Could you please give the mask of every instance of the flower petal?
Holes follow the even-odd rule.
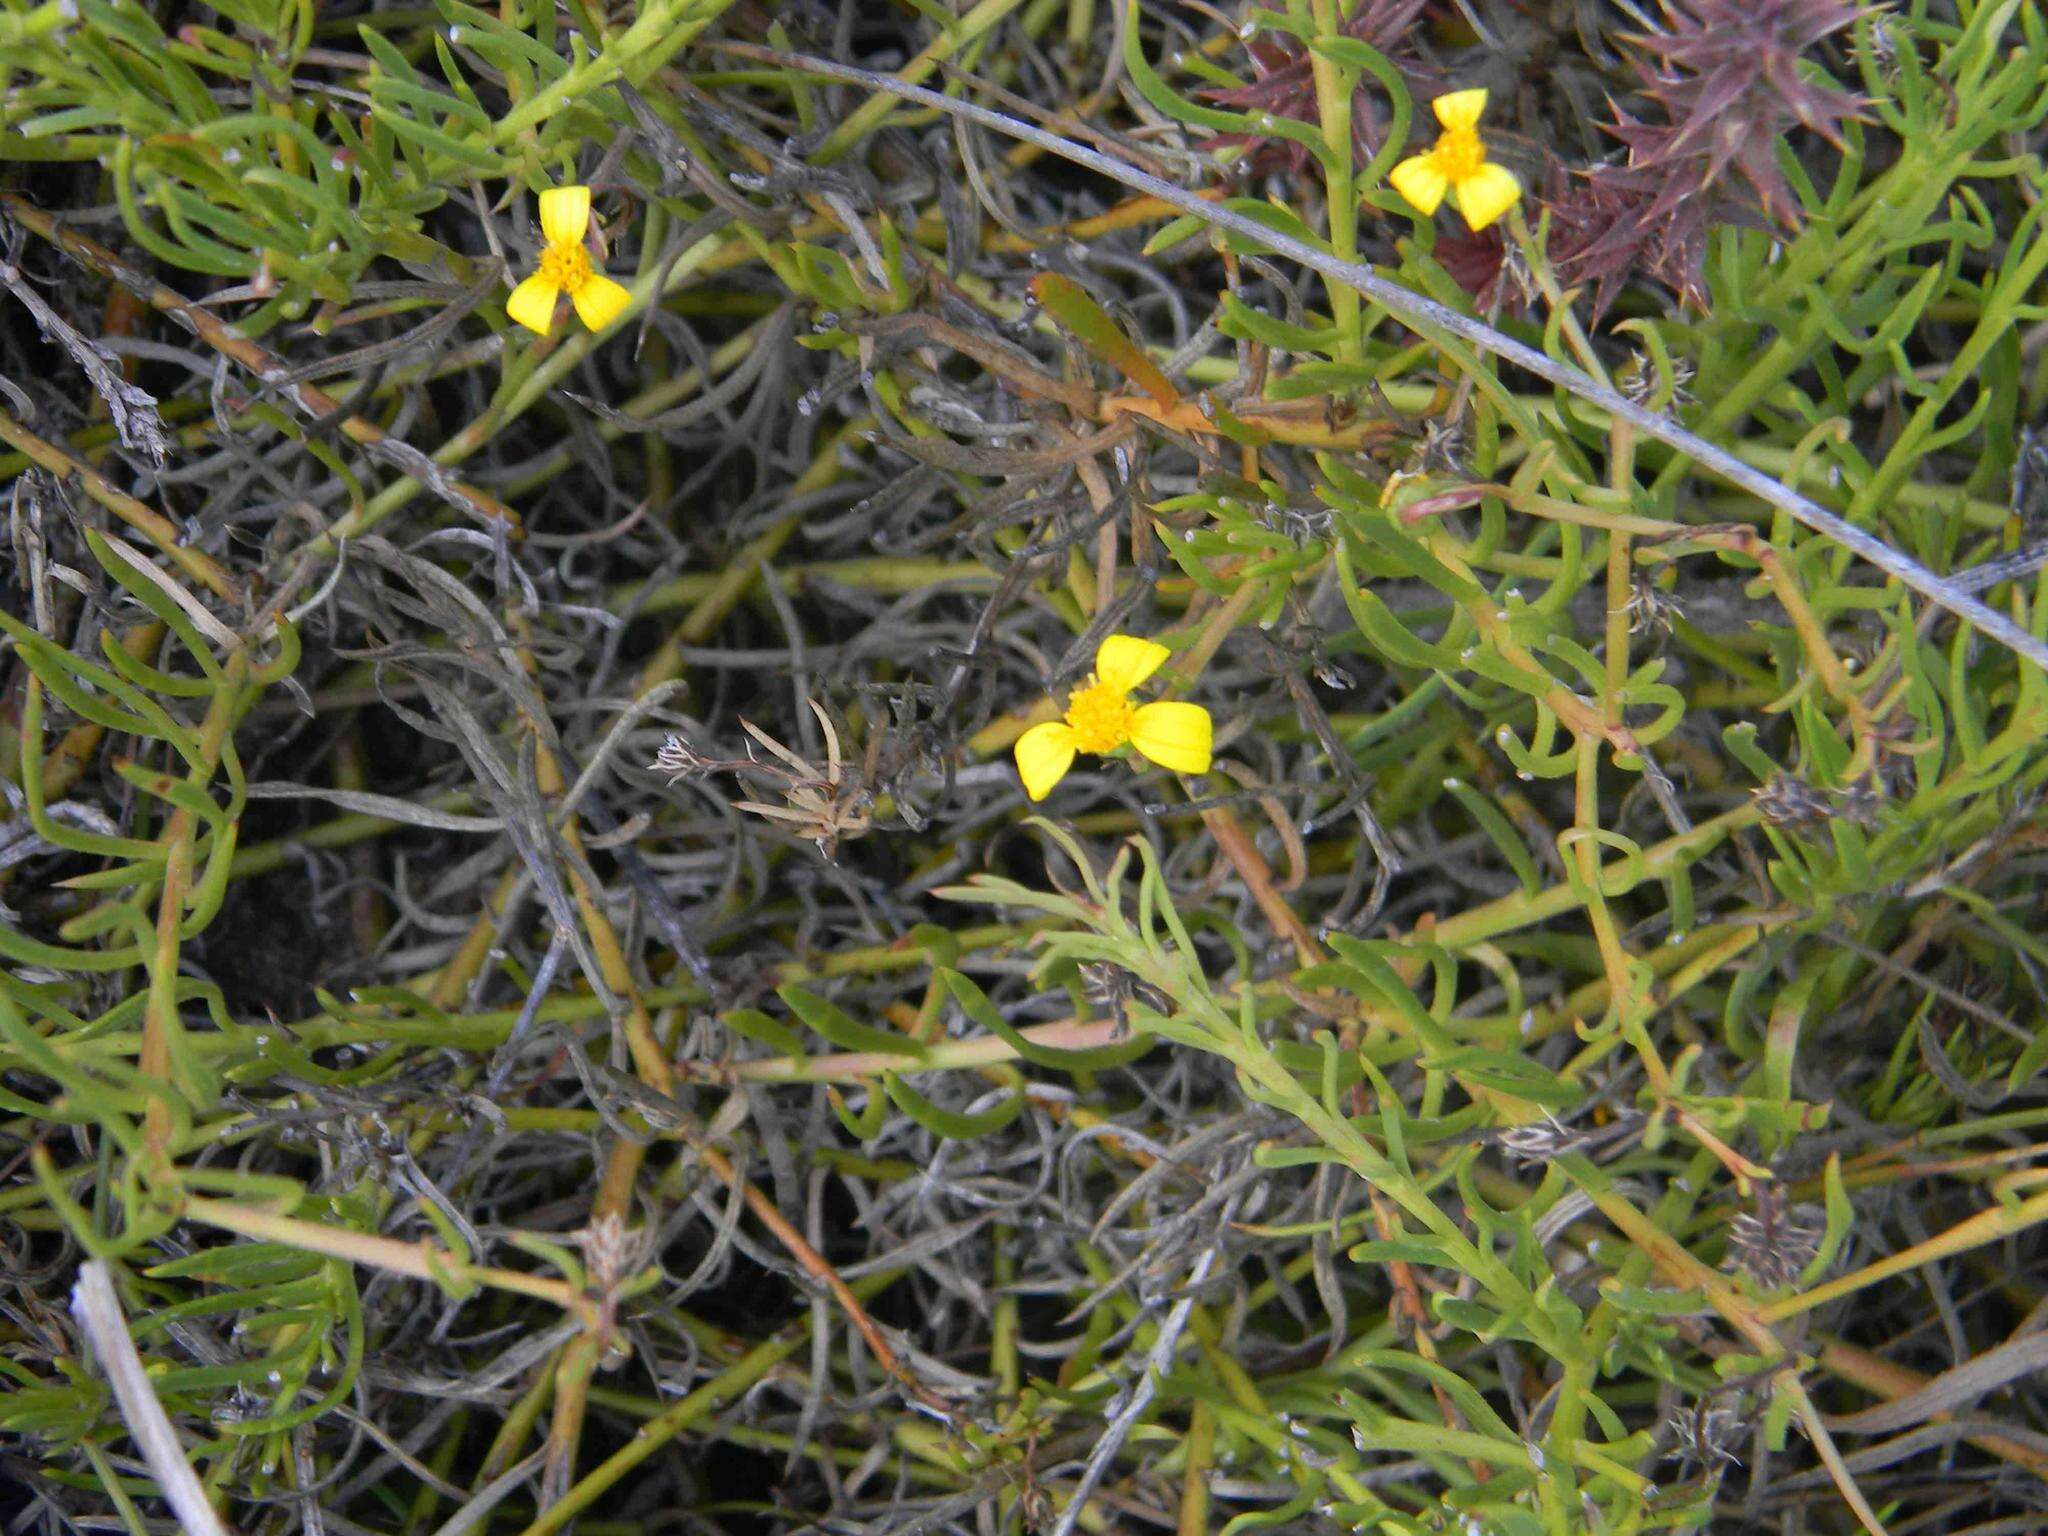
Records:
[[[1488,162],[1471,176],[1460,181],[1455,188],[1458,206],[1470,228],[1475,231],[1483,229],[1504,215],[1521,198],[1521,186],[1514,174],[1503,166]]]
[[[1075,731],[1063,721],[1049,721],[1030,727],[1015,743],[1013,751],[1027,795],[1033,801],[1042,800],[1069,771],[1077,750]]]
[[[1392,169],[1389,179],[1395,190],[1424,216],[1433,215],[1443,201],[1449,186],[1448,178],[1429,153],[1404,159]]]
[[[507,300],[507,313],[513,320],[543,336],[550,333],[559,290],[556,283],[537,273],[519,283]]]
[[[590,190],[586,185],[549,188],[539,195],[539,213],[545,239],[549,245],[580,245],[588,229],[590,206]]]
[[[586,326],[594,332],[602,330],[618,318],[631,302],[630,290],[603,274],[592,274],[571,297],[574,307]]]
[[[1447,130],[1476,129],[1489,98],[1486,88],[1473,88],[1440,95],[1433,100],[1432,109],[1438,121]]]
[[[1207,709],[1199,705],[1175,701],[1163,701],[1144,704],[1132,714],[1130,742],[1142,756],[1159,765],[1179,773],[1196,774],[1207,772],[1212,760],[1213,722]]]
[[[1128,694],[1150,677],[1170,655],[1168,648],[1155,642],[1121,634],[1112,634],[1103,641],[1097,653],[1095,675],[1098,681],[1121,693]]]

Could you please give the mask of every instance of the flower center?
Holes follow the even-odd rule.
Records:
[[[1438,168],[1453,185],[1472,177],[1486,162],[1485,146],[1475,128],[1448,129],[1441,134],[1433,150],[1433,157]]]
[[[1099,755],[1111,753],[1129,741],[1130,723],[1135,710],[1124,692],[1092,679],[1071,695],[1065,713],[1066,722],[1075,732],[1078,750]]]
[[[539,275],[573,297],[592,277],[592,268],[587,252],[581,244],[550,244],[540,253]]]

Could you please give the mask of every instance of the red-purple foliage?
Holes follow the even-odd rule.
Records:
[[[1438,263],[1472,298],[1482,314],[1491,311],[1497,302],[1509,312],[1519,312],[1525,305],[1508,280],[1507,249],[1503,226],[1497,223],[1479,231],[1447,230],[1437,233],[1433,254]]]
[[[1732,210],[1713,197],[1699,193],[1660,206],[1668,181],[1652,173],[1635,174],[1630,166],[1598,167],[1587,173],[1568,174],[1553,165],[1540,200],[1551,216],[1547,252],[1564,285],[1588,290],[1596,320],[1631,278],[1643,275],[1667,286],[1683,303],[1702,309],[1706,301],[1703,266],[1707,232],[1713,223],[1725,222]]]
[[[1610,131],[1628,149],[1625,161],[1596,167],[1569,180],[1553,176],[1543,199],[1552,216],[1551,259],[1565,284],[1591,289],[1595,315],[1603,311],[1628,278],[1639,273],[1661,281],[1691,305],[1704,303],[1702,264],[1708,228],[1717,223],[1758,220],[1789,226],[1797,204],[1776,162],[1777,140],[1801,125],[1840,145],[1840,125],[1859,111],[1857,97],[1803,77],[1800,60],[1807,51],[1863,14],[1860,0],[1663,0],[1664,28],[1624,39],[1644,56],[1636,61],[1645,97],[1661,109],[1661,123],[1618,108]]]
[[[1207,89],[1198,94],[1217,105],[1240,112],[1263,112],[1313,125],[1320,123],[1311,59],[1300,41],[1284,33],[1259,33],[1246,41],[1256,78],[1242,87]],[[1401,75],[1416,101],[1430,95],[1442,75],[1417,53],[1413,33],[1429,0],[1365,0],[1340,29],[1343,35],[1363,41],[1384,55]],[[1299,172],[1308,166],[1308,150],[1292,141],[1249,134],[1223,134],[1208,141],[1211,148],[1250,144],[1249,168],[1259,174],[1284,169]],[[1375,153],[1385,128],[1371,92],[1363,82],[1351,100],[1354,152],[1361,162]]]
[[[1809,128],[1841,147],[1840,123],[1858,113],[1857,97],[1803,78],[1799,65],[1803,55],[1826,37],[1852,24],[1863,8],[1853,0],[1663,0],[1669,27],[1625,40],[1657,60],[1637,65],[1646,78],[1645,94],[1663,107],[1669,126],[1651,127],[1619,114],[1613,132],[1629,147],[1633,164],[1686,163],[1689,174],[1704,170],[1706,187],[1723,183],[1731,170],[1747,182],[1765,213],[1782,221],[1791,219],[1796,206],[1776,163],[1775,140],[1795,125]]]

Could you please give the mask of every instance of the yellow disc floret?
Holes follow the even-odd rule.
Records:
[[[1437,167],[1454,187],[1476,175],[1486,162],[1486,147],[1477,131],[1468,127],[1444,131],[1431,151]]]
[[[1065,713],[1066,722],[1073,730],[1077,750],[1099,755],[1113,752],[1128,742],[1134,708],[1126,693],[1091,676],[1089,682],[1071,695]]]
[[[593,271],[588,254],[581,244],[569,245],[551,245],[542,250],[538,266],[540,276],[573,298],[592,279]]]

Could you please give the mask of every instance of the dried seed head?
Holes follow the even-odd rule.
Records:
[[[1171,1011],[1171,1002],[1165,995],[1119,966],[1108,962],[1082,962],[1079,968],[1084,997],[1090,1009],[1128,1026],[1128,1009],[1134,1003],[1160,1013]]]
[[[1605,1124],[1569,1126],[1547,1115],[1539,1121],[1506,1129],[1497,1134],[1498,1143],[1511,1157],[1527,1165],[1538,1166],[1568,1152],[1593,1151],[1633,1137],[1641,1128],[1645,1117],[1635,1110],[1624,1110]]]
[[[2048,442],[2032,428],[2022,428],[2018,436],[2018,450],[2011,475],[2009,508],[2030,534],[2038,529],[2048,517]]]
[[[1080,964],[1079,972],[1083,987],[1083,994],[1090,1008],[1098,1012],[1119,1014],[1133,995],[1135,981],[1130,973],[1115,965],[1105,962],[1088,961]]]
[[[1635,404],[1646,405],[1656,396],[1666,379],[1650,356],[1638,350],[1617,370],[1614,377],[1617,389]],[[1672,392],[1672,406],[1694,403],[1694,398],[1686,388],[1695,375],[1694,364],[1681,357],[1672,357],[1667,360],[1668,379]]]
[[[1464,429],[1461,424],[1433,418],[1425,423],[1422,435],[1412,450],[1406,471],[1410,475],[1435,473],[1450,474],[1465,474],[1462,458],[1465,445]]]
[[[1875,827],[1885,798],[1871,785],[1860,782],[1834,793],[1834,815],[1864,828]]]
[[[1678,598],[1639,578],[1632,582],[1630,595],[1625,608],[1631,634],[1653,633],[1660,636],[1669,634],[1675,621],[1684,615]]]
[[[1691,1408],[1675,1412],[1667,1424],[1677,1439],[1675,1453],[1681,1461],[1709,1471],[1741,1463],[1734,1452],[1746,1436],[1746,1427],[1742,1417],[1732,1406],[1703,1400]]]
[[[1055,1513],[1050,1499],[1035,1482],[1027,1485],[1019,1502],[1019,1512],[1026,1529],[1036,1532],[1050,1528]]]
[[[778,806],[752,800],[736,801],[734,807],[768,819],[814,842],[824,858],[832,859],[841,840],[861,837],[872,825],[873,794],[865,780],[844,762],[837,730],[829,714],[814,700],[808,700],[826,742],[826,763],[814,764],[744,719],[743,728],[778,761],[751,761],[739,770],[753,777],[775,783],[784,803]]]
[[[1752,798],[1764,820],[1772,826],[1790,830],[1808,829],[1826,821],[1832,813],[1832,804],[1826,792],[1792,775],[1780,773],[1752,793]]]
[[[1316,539],[1330,537],[1334,527],[1334,513],[1328,508],[1266,501],[1256,514],[1262,525],[1304,544]]]
[[[709,757],[673,734],[667,737],[652,767],[676,779],[718,772],[735,773],[751,786],[764,783],[780,796],[780,805],[752,799],[734,801],[735,808],[771,821],[815,842],[822,856],[832,859],[839,841],[860,836],[871,828],[874,793],[870,783],[876,743],[871,740],[866,771],[844,761],[839,731],[830,714],[814,700],[806,700],[819,723],[826,750],[824,764],[812,762],[751,722],[740,721],[751,742],[744,758]],[[767,751],[766,758],[755,754],[755,745]]]
[[[1810,1204],[1787,1206],[1783,1195],[1772,1184],[1757,1185],[1753,1213],[1738,1214],[1730,1224],[1727,1265],[1750,1276],[1759,1287],[1770,1292],[1791,1285],[1812,1262],[1824,1232],[1824,1213]]]
[[[712,760],[705,757],[676,734],[671,734],[666,737],[651,768],[669,775],[672,783],[684,777],[709,771],[713,765]]]
[[[1499,1133],[1498,1142],[1511,1157],[1527,1165],[1539,1165],[1581,1145],[1585,1139],[1551,1117],[1546,1116],[1539,1121],[1506,1129]]]

